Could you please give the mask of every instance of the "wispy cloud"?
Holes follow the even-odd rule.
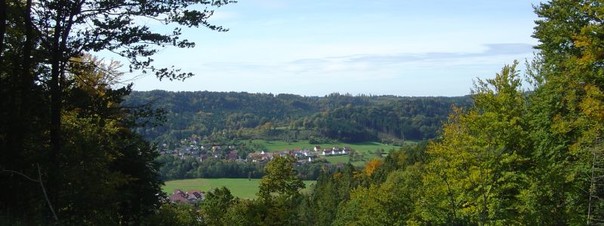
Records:
[[[481,58],[486,59],[492,59],[501,56],[529,55],[533,52],[533,48],[531,44],[519,43],[500,43],[496,44],[489,44],[485,45],[486,49],[480,52],[434,52],[418,53],[380,54],[371,54],[355,55],[335,57],[301,59],[289,62],[284,65],[285,69],[294,72],[302,73],[314,71],[315,72],[332,72],[336,71],[372,69],[389,65],[399,64],[431,65],[437,63],[439,64],[446,63],[449,65],[464,64],[472,64]]]
[[[356,56],[342,57],[345,61],[352,62],[367,62],[383,64],[416,62],[421,61],[440,61],[449,59],[450,60],[457,60],[466,58],[487,57],[493,57],[505,55],[515,55],[528,54],[533,51],[533,45],[521,43],[502,43],[498,44],[485,44],[486,50],[481,52],[437,52],[415,53],[412,54],[404,53],[389,55],[370,55]]]

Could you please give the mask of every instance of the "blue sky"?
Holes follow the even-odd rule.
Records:
[[[186,38],[196,42],[197,46],[192,49],[165,48],[154,59],[159,66],[174,65],[197,75],[184,81],[159,81],[151,75],[132,74],[135,90],[148,90],[159,89],[175,91],[241,91],[255,93],[289,93],[310,96],[321,96],[336,92],[354,94],[417,96],[456,96],[469,94],[474,80],[478,78],[491,78],[506,64],[531,58],[537,41],[530,37],[533,31],[535,17],[532,7],[538,1],[502,0],[384,0],[362,1],[340,0],[239,0],[238,3],[218,8],[210,22],[229,28],[229,32],[219,33],[203,29],[184,29]]]

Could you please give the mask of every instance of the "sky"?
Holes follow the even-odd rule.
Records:
[[[191,49],[164,48],[153,58],[158,66],[176,66],[184,71],[193,72],[195,76],[184,81],[160,81],[152,75],[142,75],[136,72],[127,74],[127,81],[133,81],[135,90],[214,91],[261,93],[287,93],[308,96],[322,96],[334,93],[361,95],[434,96],[459,96],[469,94],[476,78],[492,78],[504,65],[532,58],[537,41],[531,37],[536,18],[532,5],[538,1],[512,0],[376,0],[368,1],[342,0],[239,0],[238,3],[216,8],[210,23],[228,28],[229,32],[217,32],[202,28],[183,30],[185,38],[196,42],[196,47]]]

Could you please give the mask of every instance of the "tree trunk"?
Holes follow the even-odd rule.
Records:
[[[49,166],[48,170],[49,174],[48,179],[48,190],[51,202],[60,210],[61,206],[58,202],[59,198],[58,197],[60,180],[59,175],[60,175],[59,154],[61,150],[61,136],[60,132],[61,128],[61,103],[60,76],[61,72],[60,68],[62,56],[60,46],[63,16],[63,10],[59,9],[56,9],[54,32],[51,44],[50,62],[51,66],[50,93],[50,141]]]
[[[7,7],[6,0],[0,0],[0,65],[4,65],[3,62],[4,43],[4,39],[6,31]]]

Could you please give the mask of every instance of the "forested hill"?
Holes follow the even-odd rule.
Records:
[[[127,98],[126,105],[133,106],[148,105],[155,109],[165,109],[166,121],[161,126],[144,128],[139,130],[147,139],[158,142],[175,142],[195,134],[205,136],[220,136],[244,138],[297,139],[329,139],[350,142],[377,141],[395,142],[405,140],[421,140],[435,137],[442,122],[446,120],[453,106],[465,107],[471,104],[470,96],[458,97],[414,97],[351,95],[332,94],[322,97],[310,97],[288,94],[258,94],[235,92],[172,92],[155,90],[157,91],[134,92]]]

